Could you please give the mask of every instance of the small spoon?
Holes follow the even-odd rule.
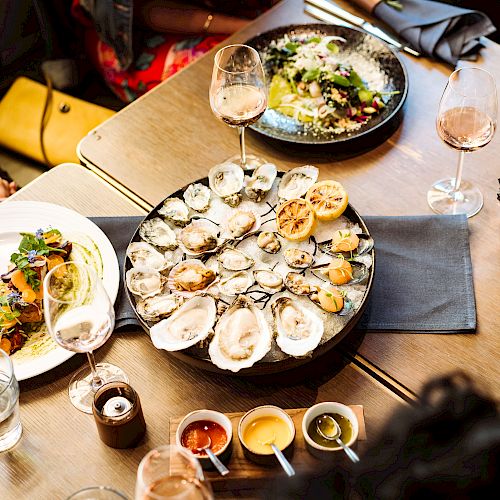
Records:
[[[344,444],[344,443],[340,438],[342,431],[339,425],[335,420],[335,419],[328,415],[323,415],[316,419],[316,428],[320,436],[330,441],[335,441],[342,447],[344,451],[352,462],[356,463],[360,461],[359,457],[354,451]]]
[[[211,444],[212,444],[210,436],[207,434],[205,434],[206,438],[206,442],[205,446],[201,446],[196,449],[200,452],[204,451],[208,456],[212,463],[220,474],[223,476],[227,475],[230,472],[214,453],[211,449]]]
[[[274,436],[269,440],[264,442],[260,442],[260,444],[265,445],[271,446],[274,453],[280,464],[288,476],[291,477],[295,475],[295,471],[292,466],[279,448],[274,444],[275,436]]]

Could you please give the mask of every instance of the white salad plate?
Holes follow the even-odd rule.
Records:
[[[87,218],[72,210],[51,203],[28,201],[14,201],[0,204],[0,275],[7,272],[11,254],[16,251],[21,239],[21,232],[34,232],[39,228],[45,229],[49,227],[60,230],[66,240],[73,242],[72,260],[85,262],[94,267],[103,280],[104,286],[112,302],[115,302],[119,287],[119,268],[116,253],[111,243],[102,230]],[[22,348],[11,356],[17,380],[24,380],[44,373],[61,364],[75,354],[56,345],[44,327],[43,327],[40,332],[33,334]]]

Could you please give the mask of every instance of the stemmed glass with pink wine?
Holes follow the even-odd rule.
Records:
[[[441,99],[436,123],[439,136],[449,146],[459,151],[459,160],[455,177],[442,179],[434,183],[427,196],[429,206],[436,212],[442,214],[465,214],[470,217],[478,213],[483,205],[483,196],[479,189],[470,182],[462,179],[462,172],[465,153],[475,151],[489,143],[493,137],[496,129],[497,119],[497,95],[495,82],[491,74],[482,69],[474,67],[466,67],[454,71],[449,78],[448,82]]]

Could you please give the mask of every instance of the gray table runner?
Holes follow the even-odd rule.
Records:
[[[470,332],[476,328],[476,317],[467,221],[466,216],[439,216],[432,215],[405,217],[364,217],[375,242],[376,256],[375,279],[366,311],[357,328],[378,331],[399,331],[421,333],[432,332],[447,333]],[[105,217],[91,219],[105,232],[115,248],[120,266],[120,289],[115,306],[116,318],[116,329],[141,326],[127,298],[122,279],[126,248],[142,217]]]
[[[382,1],[378,3],[373,11],[374,15],[386,23],[412,46],[423,54],[440,59],[454,66],[458,60],[476,54],[482,46],[478,37],[489,35],[497,30],[487,15],[481,12],[457,7],[444,3],[427,0],[401,0],[402,10],[397,10]]]

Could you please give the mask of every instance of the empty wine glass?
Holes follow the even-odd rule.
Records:
[[[205,479],[200,464],[193,454],[176,445],[164,445],[152,450],[144,456],[138,468],[135,495],[135,500],[162,500],[170,498],[192,500],[210,500],[214,498],[210,485]]]
[[[255,123],[265,112],[267,105],[267,90],[263,68],[258,52],[253,48],[245,45],[238,44],[227,46],[219,50],[215,56],[210,91],[210,103],[213,113],[222,121],[232,127],[237,127],[239,131],[240,147],[240,156],[232,157],[227,161],[238,162],[242,168],[255,168],[265,161],[253,155],[246,155],[245,146],[245,127]]]
[[[483,197],[479,189],[470,182],[462,180],[462,172],[465,153],[474,151],[488,144],[494,136],[497,120],[497,95],[495,82],[491,74],[481,68],[467,67],[454,71],[449,78],[448,82],[441,99],[436,123],[439,136],[449,146],[459,151],[459,160],[456,174],[454,178],[445,178],[434,183],[427,197],[429,206],[436,212],[442,214],[465,214],[470,217],[478,213],[483,206]]]
[[[115,319],[113,306],[104,288],[101,280],[90,266],[79,262],[67,262],[54,267],[44,278],[44,297],[43,301],[45,321],[51,336],[58,345],[70,351],[87,354],[90,370],[86,367],[80,370],[72,377],[69,387],[69,396],[73,405],[82,412],[91,413],[94,394],[105,383],[116,381],[128,382],[128,378],[121,369],[108,363],[95,363],[93,350],[103,345],[113,331]]]

